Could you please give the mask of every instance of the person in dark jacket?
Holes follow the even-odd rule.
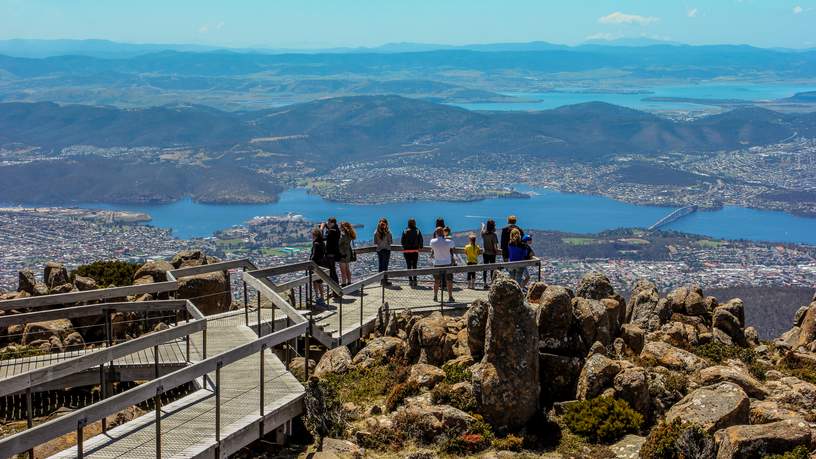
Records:
[[[335,282],[339,284],[339,277],[338,277],[336,264],[340,257],[340,250],[339,245],[341,234],[336,218],[331,217],[323,224],[322,229],[324,234],[326,249],[326,260],[331,279]]]
[[[321,267],[327,267],[326,250],[326,245],[323,236],[323,230],[317,227],[312,230],[313,243],[311,249],[310,260],[314,262]],[[316,303],[320,306],[325,304],[322,285],[322,280],[318,277],[313,278],[313,288],[317,295]]]
[[[407,269],[416,269],[418,264],[419,252],[424,246],[424,240],[421,232],[417,227],[415,219],[412,218],[408,220],[407,227],[402,233],[401,242],[402,247]],[[416,276],[409,276],[409,286],[418,286],[418,281]]]
[[[496,258],[499,251],[500,250],[498,238],[496,232],[496,225],[494,219],[490,219],[484,224],[483,224],[481,232],[483,243],[482,247],[483,251],[482,255],[484,264],[491,264],[496,262]],[[487,289],[489,285],[488,280],[488,271],[483,271],[483,278],[484,288]],[[496,278],[495,277],[496,272],[492,270],[490,272],[490,281]]]
[[[502,255],[504,262],[510,261],[510,256],[508,246],[511,240],[511,234],[512,230],[517,229],[520,233],[520,237],[523,237],[524,234],[523,230],[516,225],[517,219],[515,215],[511,215],[507,218],[508,224],[502,230],[500,242],[501,246]]]

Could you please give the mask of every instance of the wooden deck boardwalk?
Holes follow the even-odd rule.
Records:
[[[453,290],[455,302],[449,303],[446,292],[444,306],[438,301],[434,302],[432,284],[420,282],[419,286],[413,287],[402,281],[395,281],[391,286],[369,285],[364,288],[362,305],[359,294],[342,297],[342,327],[341,327],[339,302],[332,300],[327,311],[315,315],[316,339],[323,341],[330,337],[331,343],[325,342],[321,343],[331,348],[341,344],[348,344],[359,338],[362,326],[363,335],[373,327],[382,303],[388,303],[390,311],[412,310],[425,312],[434,310],[447,311],[465,308],[475,300],[487,298],[487,289],[469,289],[457,284]],[[341,341],[341,329],[343,337]]]
[[[223,367],[221,371],[221,441],[220,456],[224,457],[236,451],[260,435],[260,407],[259,362],[258,353]],[[162,457],[184,458],[213,457],[216,449],[215,427],[216,423],[216,402],[212,386],[208,386],[162,408],[161,425]],[[264,357],[264,433],[271,432],[300,414],[302,409],[303,386],[271,351],[266,351]],[[84,446],[84,457],[101,458],[135,458],[156,456],[155,414],[152,412],[85,441]],[[208,320],[207,335],[207,354],[212,355],[227,351],[255,340],[257,336],[246,324],[243,309]],[[201,334],[195,334],[191,343],[191,355],[200,358],[202,346]],[[76,448],[70,448],[53,457],[68,458],[77,457]],[[262,310],[262,320],[269,320],[272,316],[271,310]],[[215,381],[215,373],[209,375],[210,380]]]

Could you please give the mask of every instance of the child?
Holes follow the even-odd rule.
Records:
[[[467,265],[474,265],[478,264],[478,257],[481,253],[481,248],[476,242],[476,235],[472,233],[469,236],[469,243],[464,248],[467,261]],[[475,289],[476,271],[468,271],[467,276],[468,288]]]

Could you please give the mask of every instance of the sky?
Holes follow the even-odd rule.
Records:
[[[347,46],[378,46],[386,43],[407,42],[454,44],[543,41],[572,44],[594,39],[649,38],[694,44],[747,44],[763,47],[816,48],[816,0],[428,0],[57,0],[0,0],[0,39],[24,38],[45,39],[106,39],[120,42],[198,44],[232,47],[317,48]]]

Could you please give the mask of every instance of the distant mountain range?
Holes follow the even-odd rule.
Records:
[[[474,112],[450,106],[395,96],[359,96],[326,99],[268,110],[237,112],[226,112],[202,106],[168,106],[125,110],[116,108],[46,103],[0,103],[0,144],[25,144],[51,150],[73,145],[93,145],[103,147],[162,147],[189,146],[223,150],[244,146],[268,147],[280,154],[339,160],[356,160],[390,154],[427,150],[450,154],[515,152],[543,156],[590,160],[622,152],[709,151],[772,143],[794,135],[816,135],[816,114],[783,114],[759,108],[742,108],[689,122],[678,122],[643,112],[599,102],[569,106],[537,112]]]

